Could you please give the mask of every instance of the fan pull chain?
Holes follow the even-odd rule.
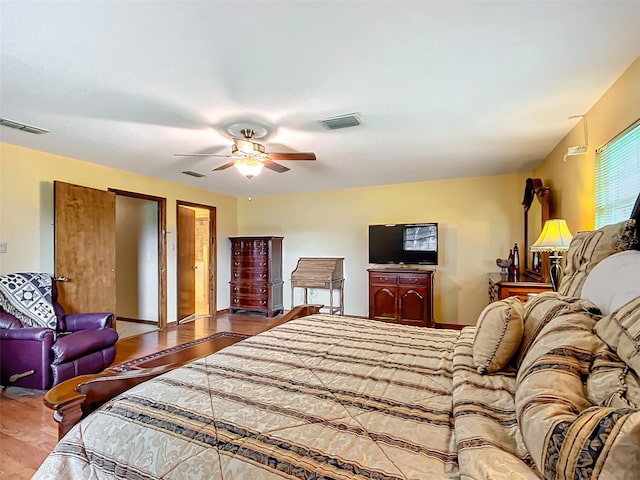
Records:
[[[252,178],[254,177],[249,177],[249,188],[248,201],[252,201],[253,200],[252,193]]]

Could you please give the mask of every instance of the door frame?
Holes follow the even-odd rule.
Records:
[[[216,207],[203,204],[180,200],[176,200],[176,226],[177,236],[181,235],[177,226],[178,211],[181,206],[201,209],[209,211],[209,272],[208,276],[209,286],[208,298],[209,308],[209,314],[212,318],[216,318],[217,312],[217,237],[216,233],[217,229],[216,224]],[[176,272],[176,299],[180,288],[178,276]],[[179,246],[179,239],[175,243]],[[175,253],[179,256],[179,251]]]
[[[166,238],[166,198],[118,189],[109,188],[109,191],[115,193],[116,195],[152,201],[156,202],[158,218],[157,232],[158,246],[158,257],[157,261],[158,271],[158,327],[163,330],[167,325],[167,278],[166,269],[167,271],[166,247],[167,243]]]

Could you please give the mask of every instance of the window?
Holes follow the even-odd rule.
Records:
[[[617,223],[629,218],[636,199],[640,191],[640,121],[637,122],[605,145],[596,151],[596,168],[595,189],[596,193],[595,218],[596,228],[609,224]]]

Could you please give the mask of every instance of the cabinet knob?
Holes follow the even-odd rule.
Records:
[[[239,299],[235,298],[234,297],[233,301],[236,305],[239,301]]]
[[[237,261],[235,261],[234,264],[234,266],[240,266],[241,263]]]
[[[266,276],[266,274],[262,273],[260,274],[260,278],[265,278]]]
[[[266,300],[262,300],[260,301],[261,305],[265,305],[266,304]]]
[[[239,288],[238,287],[234,287],[233,290],[233,291],[238,292],[239,290]]]
[[[238,273],[234,273],[234,277],[236,278],[240,276],[240,274]]]
[[[260,293],[265,293],[268,291],[264,288],[263,287],[260,291]]]

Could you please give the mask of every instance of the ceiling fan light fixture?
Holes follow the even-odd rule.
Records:
[[[253,156],[257,156],[264,155],[265,151],[264,147],[260,144],[245,140],[241,140],[237,139],[232,149],[232,154],[234,155],[238,153],[244,155]]]
[[[250,179],[259,174],[262,170],[264,166],[263,162],[256,158],[252,156],[246,156],[234,162],[234,165],[239,172],[244,176]]]

